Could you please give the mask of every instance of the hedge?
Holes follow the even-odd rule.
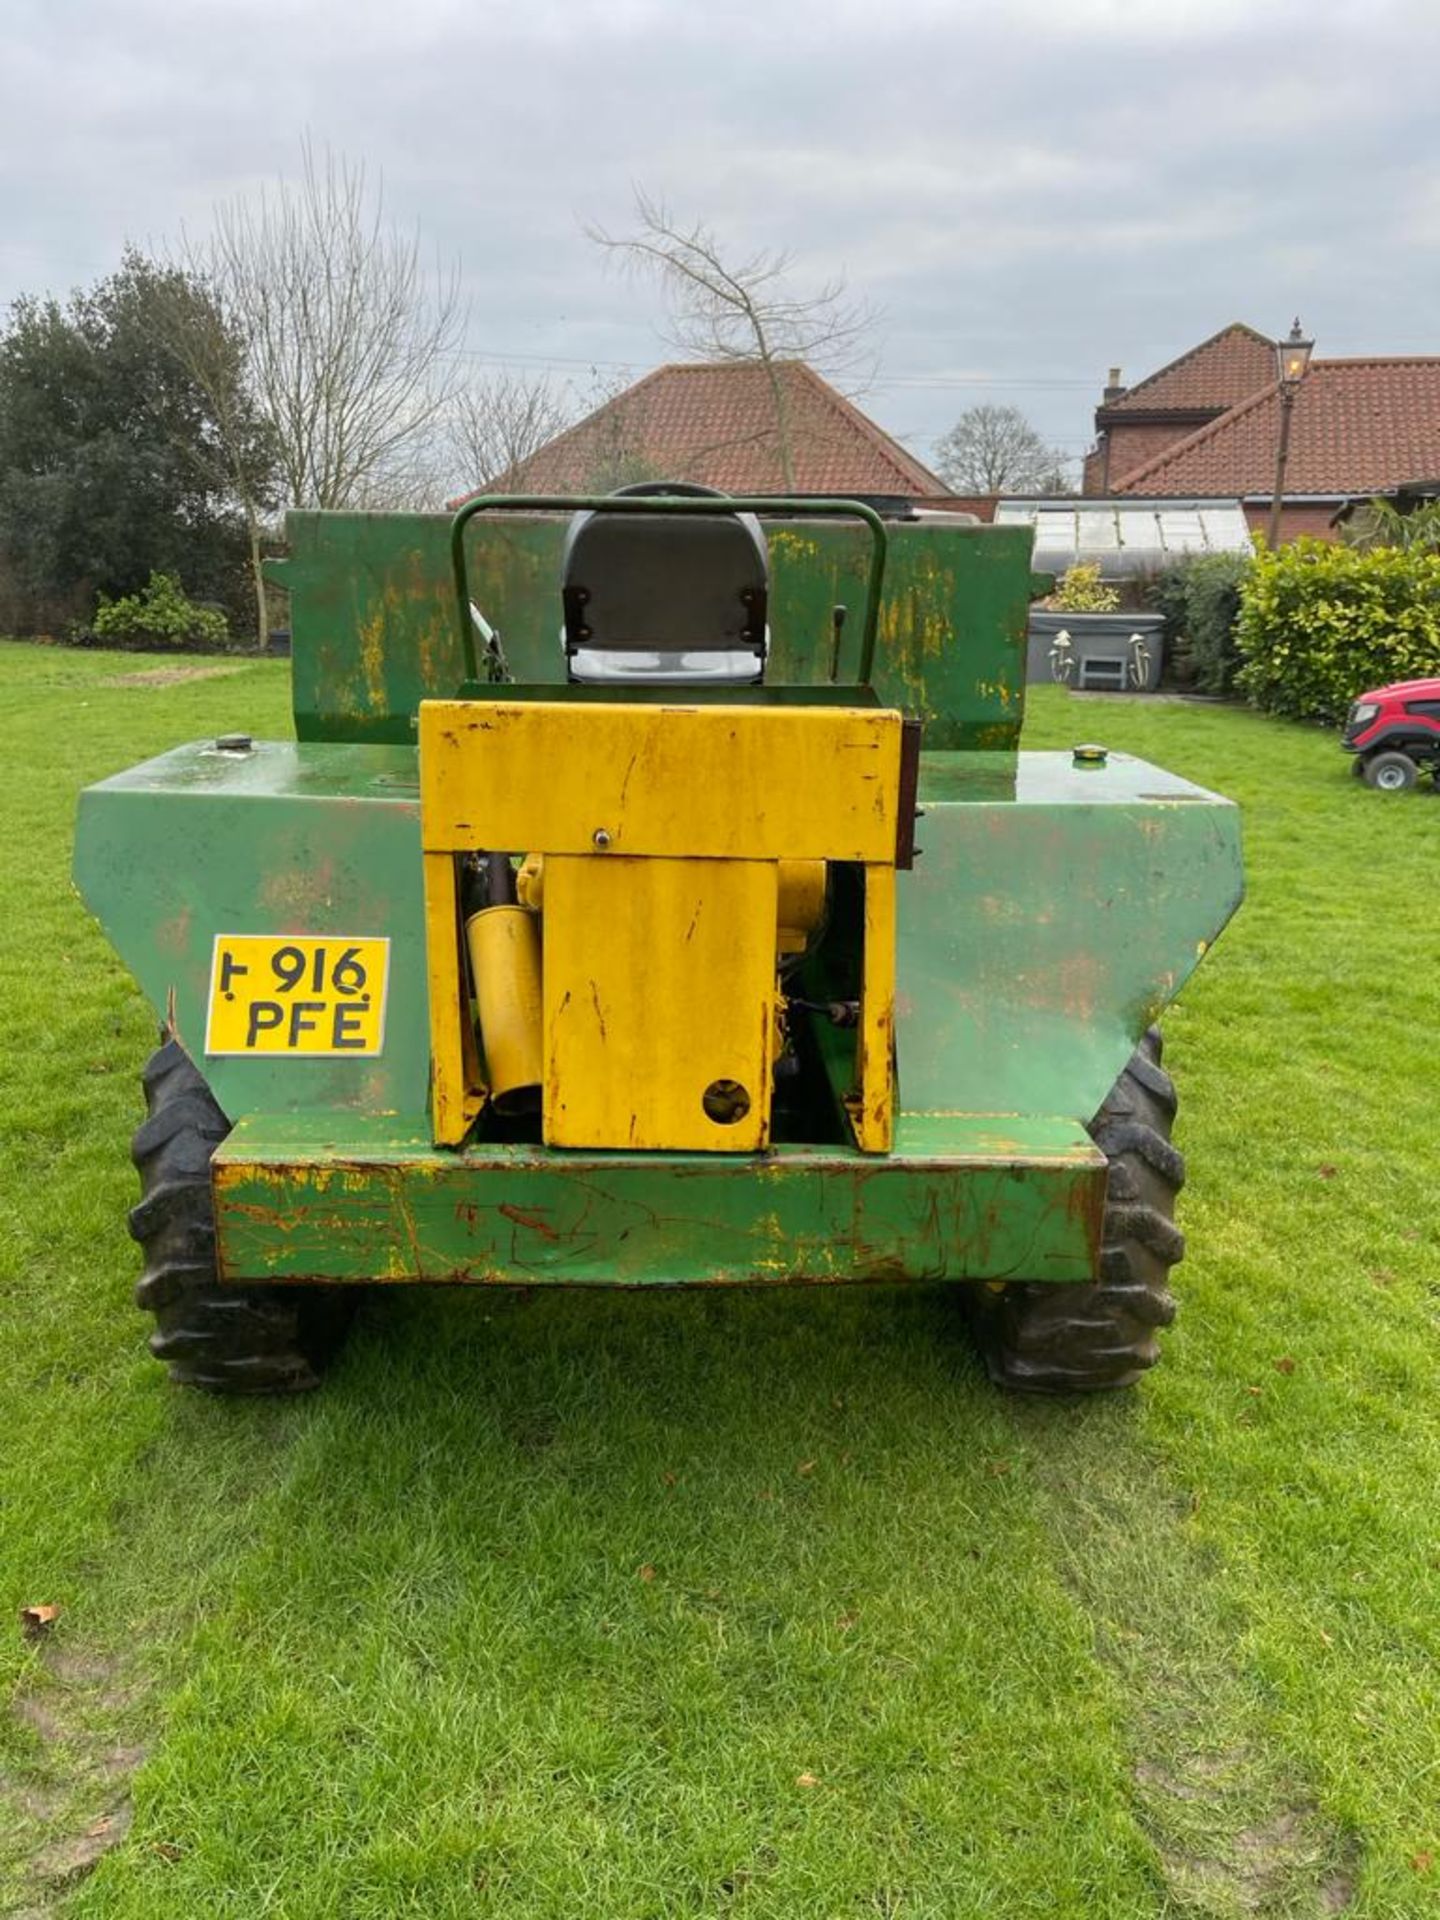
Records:
[[[1240,587],[1251,563],[1248,554],[1226,552],[1191,556],[1171,565],[1154,579],[1149,594],[1151,604],[1165,616],[1167,645],[1182,684],[1191,684],[1207,694],[1231,694],[1239,661],[1234,634]]]
[[[1244,661],[1235,685],[1254,705],[1278,714],[1336,724],[1359,692],[1391,682],[1440,673],[1440,555],[1388,547],[1363,552],[1307,536],[1273,551],[1261,548],[1242,579],[1235,640]]]

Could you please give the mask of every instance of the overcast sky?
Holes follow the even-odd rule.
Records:
[[[214,204],[296,171],[302,134],[367,164],[394,214],[463,266],[473,365],[551,366],[586,387],[589,366],[638,374],[665,357],[657,292],[606,273],[580,222],[625,227],[635,180],[713,226],[736,248],[790,247],[798,285],[838,272],[883,310],[879,373],[861,403],[923,458],[963,408],[985,398],[1015,403],[1072,456],[1083,450],[1108,365],[1131,382],[1232,319],[1283,332],[1297,310],[1324,354],[1440,352],[1440,0],[907,0],[464,0],[0,0],[0,299],[88,283],[115,267],[123,243],[205,231]]]

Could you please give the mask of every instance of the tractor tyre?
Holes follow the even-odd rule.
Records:
[[[1161,1067],[1161,1033],[1150,1028],[1087,1130],[1109,1160],[1098,1280],[1086,1283],[1007,1282],[999,1292],[982,1283],[967,1287],[978,1346],[993,1381],[1016,1390],[1055,1394],[1129,1387],[1159,1359],[1158,1330],[1174,1320],[1176,1305],[1168,1286],[1169,1270],[1183,1258],[1184,1238],[1174,1223],[1175,1199],[1184,1181],[1184,1162],[1170,1137],[1177,1104],[1173,1083]]]
[[[1386,750],[1372,755],[1365,761],[1363,779],[1371,789],[1386,792],[1407,791],[1415,786],[1419,770],[1417,763],[1406,753],[1396,750]]]
[[[148,1343],[175,1383],[227,1394],[293,1393],[316,1387],[324,1364],[341,1341],[355,1304],[350,1289],[307,1286],[234,1286],[221,1284],[217,1272],[215,1222],[209,1170],[211,1157],[231,1128],[202,1075],[173,1034],[162,1029],[161,1043],[141,1076],[149,1114],[133,1137],[132,1157],[139,1174],[142,1198],[129,1214],[130,1231],[143,1250],[145,1265],[134,1295],[139,1306],[153,1314],[157,1326]]]

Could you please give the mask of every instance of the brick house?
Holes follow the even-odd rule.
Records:
[[[540,448],[517,472],[490,481],[535,492],[567,493],[605,491],[629,482],[658,478],[702,483],[730,493],[858,495],[872,499],[933,502],[949,498],[942,481],[802,361],[777,362],[781,406],[765,368],[756,363],[677,363],[660,367]],[[782,410],[792,469],[787,483],[778,415]]]
[[[1120,386],[1116,371],[1095,414],[1097,445],[1085,463],[1084,490],[1087,494],[1240,498],[1252,529],[1267,526],[1281,417],[1273,341],[1237,322],[1128,390]],[[1282,539],[1305,533],[1333,536],[1335,515],[1351,499],[1389,492],[1440,471],[1440,357],[1314,359],[1294,402],[1281,521]]]
[[[1122,491],[1125,477],[1275,380],[1275,344],[1251,328],[1236,322],[1129,389],[1120,385],[1120,369],[1113,369],[1095,418],[1096,447],[1085,459],[1082,491],[1089,496]]]

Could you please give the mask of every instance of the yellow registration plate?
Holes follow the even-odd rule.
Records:
[[[390,940],[384,937],[221,935],[216,936],[210,984],[206,1050],[208,1055],[255,1055],[298,1054],[333,1057],[379,1055],[383,1048]]]

